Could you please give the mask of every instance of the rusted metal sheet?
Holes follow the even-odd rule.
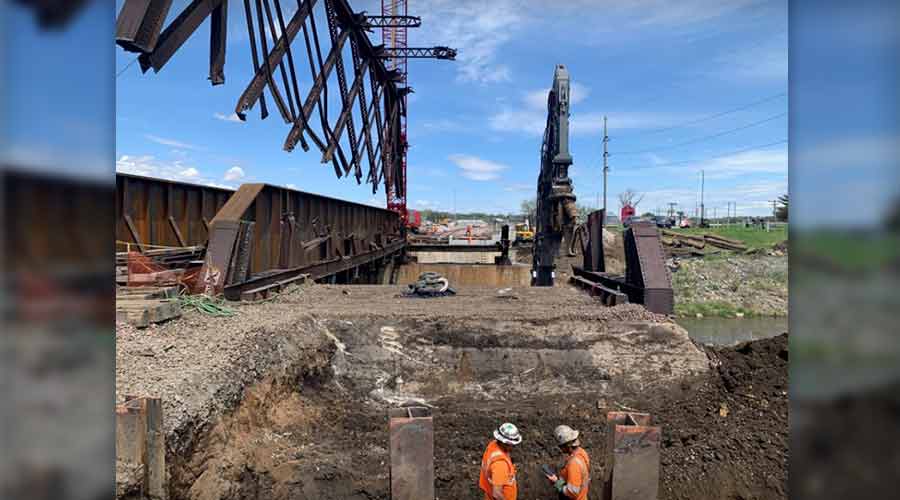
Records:
[[[145,53],[153,51],[159,38],[160,32],[173,0],[125,0],[117,20],[116,33],[116,43],[127,51]]]
[[[404,407],[389,410],[390,449],[391,464],[390,475],[392,500],[427,500],[434,499],[433,423],[431,411],[428,407]]]
[[[116,406],[116,460],[126,469],[136,469],[136,475],[143,498],[155,500],[165,500],[167,496],[165,456],[165,438],[162,421],[163,417],[161,399],[155,398],[126,396],[124,403]]]
[[[602,228],[605,217],[605,210],[601,209],[590,213],[587,218],[586,224],[585,239],[583,247],[583,269],[587,271],[598,272],[605,272],[605,258],[603,248]]]
[[[658,230],[654,222],[643,221],[633,223],[625,232],[624,240],[626,263],[626,282],[636,287],[643,289],[642,297],[633,297],[631,301],[643,304],[649,311],[664,314],[672,314],[674,309],[674,296],[671,284],[671,277],[665,262],[665,254],[663,250]]]
[[[155,246],[177,247],[206,245],[209,234],[205,221],[211,220],[232,194],[231,190],[118,173],[116,177],[116,251],[125,251],[129,244],[135,244],[134,251],[142,248],[151,249]]]
[[[390,247],[392,254],[401,251],[404,243],[398,214],[384,209],[265,184],[246,184],[234,191],[117,173],[117,235],[119,250],[132,243],[133,250],[167,246],[206,246],[207,251],[200,277],[201,289],[214,294],[222,292],[225,287],[274,270],[279,271],[323,265],[323,269],[338,272],[348,265],[355,267],[383,256],[372,252]]]
[[[403,242],[398,214],[383,209],[263,184],[244,184],[222,208],[211,223],[212,233],[202,275],[205,292],[216,294],[223,291],[225,286],[244,280],[226,281],[227,272],[235,252],[241,222],[252,222],[254,226],[245,251],[249,252],[248,276],[252,276],[273,270],[307,269],[316,265],[341,262],[327,266],[334,271],[341,271],[346,266],[354,267],[364,263],[372,251],[383,248],[390,243]],[[316,274],[308,269],[302,273]]]
[[[604,500],[656,500],[658,496],[659,476],[661,427],[651,426],[651,415],[644,413],[620,412],[608,412],[607,418],[606,462],[603,493]]]

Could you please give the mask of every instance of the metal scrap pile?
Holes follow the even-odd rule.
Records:
[[[416,282],[408,285],[403,295],[407,297],[438,297],[456,294],[456,290],[449,286],[449,281],[440,274],[435,272],[425,272],[420,274]]]

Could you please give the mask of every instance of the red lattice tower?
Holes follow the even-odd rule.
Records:
[[[389,182],[386,190],[387,204],[388,209],[396,212],[400,215],[402,223],[405,227],[408,215],[407,208],[406,182],[407,178],[407,141],[406,93],[401,92],[402,105],[401,110],[405,111],[400,114],[401,167],[400,171],[402,192],[396,192],[395,183]],[[407,47],[407,28],[403,26],[382,27],[382,42],[386,48],[397,49],[397,54]],[[407,0],[382,0],[382,16],[407,16]],[[385,62],[388,70],[397,70],[400,75],[399,85],[405,88],[407,84],[407,60],[405,56],[388,58]]]

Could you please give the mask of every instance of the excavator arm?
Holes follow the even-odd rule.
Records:
[[[570,98],[570,81],[567,69],[562,65],[557,65],[554,74],[553,85],[548,95],[548,113],[541,151],[541,167],[538,180],[536,206],[536,227],[533,251],[532,286],[552,286],[555,276],[555,262],[564,236],[567,242],[572,240],[577,213],[571,178],[568,177],[568,168],[573,162],[569,149],[568,138],[568,126]]]

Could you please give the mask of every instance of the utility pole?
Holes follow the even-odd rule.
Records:
[[[603,206],[604,214],[606,214],[607,204],[607,179],[608,165],[607,161],[608,155],[607,144],[609,139],[607,133],[607,118],[608,117],[604,116],[604,126],[603,149]]]
[[[704,223],[705,213],[704,201],[705,185],[705,171],[701,169],[701,190],[700,213],[700,224],[702,227]]]
[[[773,210],[773,218],[777,218],[777,200],[770,200],[772,204]]]
[[[678,204],[675,202],[669,202],[668,205],[669,206],[668,215],[670,218],[674,218],[675,214],[675,206]]]

